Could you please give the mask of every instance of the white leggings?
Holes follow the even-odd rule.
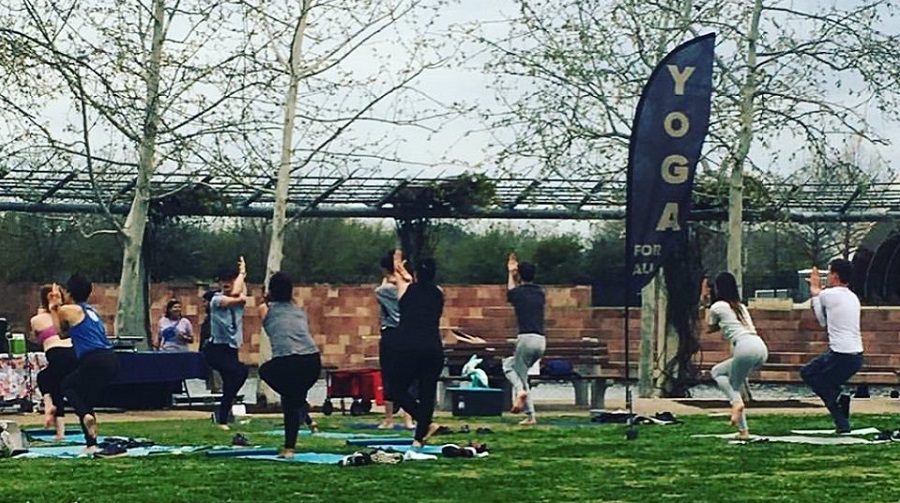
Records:
[[[732,357],[714,366],[711,371],[712,376],[731,404],[742,402],[740,390],[748,376],[751,372],[760,368],[766,361],[768,357],[768,350],[766,344],[760,337],[748,335],[740,338],[736,341],[732,353]],[[738,423],[738,430],[747,431],[746,415],[742,413]]]

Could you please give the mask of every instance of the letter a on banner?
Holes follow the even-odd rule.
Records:
[[[709,124],[715,35],[708,34],[684,43],[666,56],[654,70],[644,88],[637,107],[631,133],[627,176],[626,247],[629,292],[626,305],[630,304],[640,290],[654,277],[673,239],[685,230],[695,172]]]

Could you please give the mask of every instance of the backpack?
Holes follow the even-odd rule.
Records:
[[[571,376],[575,374],[573,366],[568,360],[560,359],[550,359],[543,362],[541,374],[553,377],[562,377]]]

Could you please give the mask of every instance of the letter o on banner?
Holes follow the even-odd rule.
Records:
[[[676,138],[680,138],[686,135],[689,130],[689,119],[684,113],[675,111],[677,112],[672,112],[667,115],[664,122],[664,129],[669,136]],[[677,123],[677,128],[675,127]]]

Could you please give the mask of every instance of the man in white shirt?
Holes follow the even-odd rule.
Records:
[[[801,370],[801,377],[823,401],[832,416],[838,433],[850,432],[849,413],[849,396],[841,393],[841,386],[860,370],[863,364],[863,346],[860,330],[860,303],[858,297],[849,288],[853,270],[851,263],[843,259],[836,259],[830,263],[826,289],[821,288],[818,269],[814,266],[809,279],[813,310],[820,325],[827,329],[829,349],[805,365]]]

